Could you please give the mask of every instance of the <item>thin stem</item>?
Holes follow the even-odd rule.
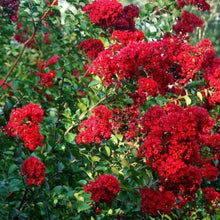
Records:
[[[54,0],[51,4],[49,8],[47,10],[43,15],[41,18],[41,20],[44,20],[48,14],[51,9],[52,6],[55,5],[55,4],[57,0]]]
[[[57,133],[57,127],[60,119],[61,113],[62,115],[61,108],[61,104],[59,103],[58,111],[57,116],[55,123],[54,134],[54,142],[56,141]],[[63,89],[64,81],[64,77],[63,75],[61,83],[58,90],[58,94],[59,98],[61,98]]]
[[[3,86],[6,82],[8,78],[11,74],[14,69],[15,68],[22,57],[26,48],[28,44],[29,43],[33,40],[36,34],[36,27],[33,19],[32,19],[34,26],[34,30],[32,35],[24,44],[21,51],[18,56],[14,63],[9,70],[4,79],[2,85]]]
[[[27,187],[26,187],[23,197],[18,208],[19,212],[20,211],[22,210],[22,206],[23,206],[25,202],[27,197],[27,193],[28,191]]]
[[[8,78],[11,74],[14,69],[15,68],[22,57],[26,48],[28,44],[29,43],[33,40],[36,34],[37,29],[33,18],[32,19],[34,27],[34,30],[32,35],[24,44],[21,51],[18,56],[17,58],[7,73],[5,77],[1,86],[3,86],[6,82]],[[42,22],[46,17],[51,9],[51,7],[49,7],[46,12],[45,12],[41,18],[42,19],[38,22]],[[54,0],[51,5],[52,7],[55,4],[56,0]]]

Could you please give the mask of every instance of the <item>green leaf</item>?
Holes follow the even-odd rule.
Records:
[[[97,156],[93,156],[92,159],[93,162],[98,162],[102,159],[101,158]]]
[[[15,170],[19,170],[18,166],[14,164],[12,164],[9,168],[9,174],[15,173],[14,172]]]
[[[94,80],[90,82],[88,86],[89,87],[95,86],[100,84],[100,81],[96,80]]]
[[[111,155],[111,151],[109,147],[107,145],[104,147],[106,152],[107,156],[110,156]]]
[[[186,104],[188,107],[191,103],[192,102],[189,96],[184,96],[185,102],[186,100]]]
[[[81,201],[77,201],[76,208],[77,206],[77,211],[79,212],[87,210],[91,208],[88,204]]]
[[[87,110],[87,106],[84,104],[80,102],[79,104],[78,102],[78,106],[82,112],[86,112]]]
[[[202,101],[203,101],[203,97],[201,93],[202,92],[198,92],[196,93],[198,98]]]
[[[54,187],[53,191],[57,194],[60,194],[62,191],[63,190],[63,186],[57,185],[59,186]]]

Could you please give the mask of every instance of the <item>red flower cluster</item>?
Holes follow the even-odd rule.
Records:
[[[210,159],[204,157],[202,153],[205,144],[209,143],[208,138],[211,138],[211,130],[215,124],[214,120],[209,115],[208,111],[205,109],[197,106],[184,109],[181,107],[170,102],[164,109],[158,106],[150,107],[148,111],[141,119],[142,131],[146,137],[143,144],[139,150],[139,157],[143,154],[147,160],[147,165],[151,166],[153,172],[157,172],[162,186],[165,191],[170,191],[181,200],[180,207],[185,205],[189,201],[193,201],[195,198],[195,194],[201,185],[202,181],[202,177],[206,178],[210,181],[216,179],[218,176],[218,168],[213,165],[212,164]],[[220,148],[218,143],[213,143],[212,149]],[[213,160],[216,159],[213,154]]]
[[[16,29],[17,33],[14,35],[14,39],[18,42],[22,44],[23,43],[24,43],[29,40],[29,39],[28,35],[30,34],[27,27],[26,26],[21,24],[22,23],[17,23]],[[37,32],[34,37],[27,45],[28,48],[34,49],[35,47],[36,41],[35,36],[36,38]]]
[[[88,71],[91,75],[93,73],[99,75],[103,78],[103,83],[108,86],[116,82],[120,84],[122,80],[135,79],[139,77],[144,74],[144,71],[152,78],[157,82],[159,91],[160,93],[164,93],[167,89],[169,84],[173,84],[173,79],[171,74],[167,71],[174,61],[173,58],[174,49],[178,50],[176,53],[179,51],[179,45],[171,42],[167,39],[162,41],[149,43],[145,42],[139,42],[133,41],[124,47],[117,44],[113,45],[108,49],[100,53],[98,57],[93,61]]]
[[[144,33],[141,31],[133,31],[135,32],[127,31],[123,31],[117,30],[112,33],[111,38],[112,40],[116,40],[121,44],[124,46],[125,46],[131,42],[134,41],[143,41],[144,39]]]
[[[156,82],[151,78],[146,78],[142,77],[138,79],[138,85],[139,83],[138,92],[139,96],[145,101],[148,96],[157,96],[158,90],[158,86]]]
[[[105,29],[112,26],[112,25],[121,13],[123,9],[123,7],[121,3],[120,3],[116,0],[97,0],[95,1],[94,1],[90,4],[86,4],[88,5],[84,6],[83,10],[89,14],[90,19],[94,24],[98,24],[99,25],[103,28]]]
[[[105,202],[108,205],[110,205],[112,201],[116,196],[117,193],[120,192],[120,184],[116,177],[112,175],[108,175],[104,174],[96,178],[94,182],[92,181],[89,182],[89,184],[84,186],[84,189],[86,193],[92,192],[91,193],[91,199],[97,203],[101,202]]]
[[[140,9],[136,6],[132,4],[129,5],[124,7],[121,13],[117,19],[115,21],[112,26],[110,30],[112,33],[112,30],[125,30],[132,31],[130,32],[136,31],[134,19],[135,18],[139,17],[139,13]]]
[[[40,185],[44,182],[45,172],[45,167],[44,163],[39,161],[39,159],[33,156],[31,156],[31,157],[25,160],[22,165],[21,174],[22,176],[27,175],[27,185],[35,185],[39,186]]]
[[[177,33],[175,34],[181,34],[192,33],[196,27],[201,27],[203,25],[204,21],[200,18],[196,16],[197,15],[191,13],[187,11],[184,11],[181,16],[177,21],[177,24],[173,26],[173,30]]]
[[[0,88],[3,87],[1,88],[6,89],[8,87],[12,87],[12,83],[6,83],[3,85],[4,80],[2,79],[0,79]]]
[[[206,204],[205,205],[205,209],[206,209],[208,213],[213,214],[215,214],[219,204],[220,200],[220,193],[215,190],[216,189],[209,187],[207,187],[203,189],[202,190],[205,197]]]
[[[110,28],[110,31],[117,30],[127,30],[134,31],[136,30],[135,25],[134,18],[139,16],[139,9],[137,6],[130,4],[132,5],[125,6],[124,9],[121,3],[120,3],[116,0],[97,0],[90,3],[92,4],[88,4],[82,9],[89,14],[90,19],[93,23],[98,25],[102,27],[104,29]]]
[[[8,13],[9,13],[11,21],[13,22],[17,22],[18,18],[17,14],[19,9],[20,0],[0,0],[0,6],[2,6],[4,11]]]
[[[79,49],[83,50],[83,51],[87,56],[87,57],[95,59],[98,55],[100,52],[104,50],[104,46],[101,40],[96,40],[92,38],[89,39],[82,42],[78,45]]]
[[[209,83],[210,95],[208,98],[209,104],[212,105],[220,104],[220,80],[219,82],[220,74],[220,65],[219,67],[215,69],[212,73],[213,74],[209,74],[207,77]]]
[[[12,110],[9,122],[8,123],[6,128],[7,132],[10,136],[14,137],[18,134],[18,137],[24,141],[24,146],[32,151],[36,149],[37,147],[42,145],[43,137],[40,133],[40,128],[38,124],[42,122],[44,116],[44,112],[43,111],[37,104],[29,103],[29,104],[22,108],[17,108]]]
[[[35,74],[40,77],[41,77],[41,81],[40,81],[39,85],[45,87],[52,87],[53,85],[53,80],[56,76],[56,75],[55,71],[51,70],[50,69],[48,73],[44,73],[38,72]]]
[[[37,76],[41,77],[41,80],[39,84],[40,85],[44,87],[52,87],[53,85],[53,80],[56,76],[56,72],[55,71],[50,69],[49,72],[45,73],[39,72],[36,73]],[[40,60],[36,61],[38,65],[38,70],[41,71],[46,71],[46,70],[48,67],[57,63],[60,56],[56,55],[53,55],[46,63],[44,60]]]
[[[203,188],[203,190],[202,190],[205,196],[205,199],[208,203],[213,204],[217,204],[217,201],[220,201],[220,193],[217,192],[214,188],[208,187],[207,188]]]
[[[111,135],[112,123],[111,125],[110,121],[112,118],[112,111],[109,110],[106,106],[102,105],[100,105],[100,106],[96,108],[91,112],[95,115],[90,116],[87,120],[83,121],[77,129],[81,132],[77,135],[76,140],[78,144],[86,143],[85,144],[93,143],[92,142],[96,143],[100,143],[102,139],[109,139]]]
[[[22,44],[28,41],[32,33],[30,30],[30,29],[21,18],[17,24],[16,27],[16,35],[15,33],[14,38],[18,43]],[[50,29],[49,25],[45,22],[43,22],[43,24],[48,31],[43,33],[43,37],[36,32],[33,38],[27,45],[27,47],[31,49],[35,49],[37,47],[37,43],[46,44],[48,45],[51,44],[50,37],[49,29]]]
[[[112,123],[113,131],[117,134],[118,132],[122,133],[125,137],[126,142],[127,141],[131,140],[130,139],[135,137],[135,133],[137,130],[138,124],[139,110],[138,106],[132,105],[133,106],[126,107],[122,109],[114,109],[113,112],[113,119]]]
[[[190,5],[188,4],[196,6],[200,9],[199,10],[205,11],[209,11],[210,10],[210,6],[207,2],[207,0],[177,0],[178,5],[181,9],[182,8],[186,5]]]
[[[156,191],[152,189],[147,187],[143,187],[140,191],[141,197],[142,212],[144,213],[148,213],[154,216],[156,216],[160,213],[161,214],[171,214],[172,207],[175,205],[175,197],[173,193],[169,191],[159,192],[161,191]]]

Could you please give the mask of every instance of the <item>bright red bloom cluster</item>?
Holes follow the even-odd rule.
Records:
[[[213,67],[213,72],[207,75],[207,77],[206,77],[209,83],[210,94],[209,95],[208,100],[209,104],[213,106],[217,104],[220,104],[220,84],[219,80],[220,76],[220,64],[219,67],[215,69]]]
[[[181,16],[177,21],[177,24],[173,26],[173,29],[177,34],[181,34],[192,33],[196,27],[201,27],[203,25],[204,21],[200,18],[194,14],[187,11],[184,11]]]
[[[137,6],[130,4],[132,5],[125,6],[124,9],[121,3],[120,3],[116,0],[96,0],[91,3],[84,6],[83,10],[89,14],[90,19],[93,23],[98,25],[102,27],[104,29],[110,28],[110,31],[117,30],[127,30],[134,31],[136,30],[135,25],[134,18],[139,16],[139,9]]]
[[[78,45],[79,49],[83,50],[84,53],[86,53],[87,57],[95,59],[98,55],[99,53],[105,49],[103,44],[101,40],[96,40],[92,38],[89,39],[82,42]]]
[[[205,11],[209,11],[210,10],[210,6],[207,2],[207,0],[177,0],[178,5],[181,9],[182,8],[186,5],[190,5],[188,4],[196,6],[200,9],[199,10]]]
[[[21,171],[21,175],[23,176],[27,175],[27,185],[35,185],[39,186],[40,185],[44,182],[45,172],[45,166],[43,162],[39,162],[41,161],[37,158],[33,156],[31,156],[31,157],[25,160],[22,165]]]
[[[111,26],[122,12],[123,8],[122,4],[120,3],[116,0],[96,0],[98,1],[94,1],[90,4],[86,4],[88,5],[84,6],[83,10],[89,14],[90,19],[94,24],[98,24],[99,25],[103,28],[107,28]]]
[[[203,188],[203,190],[202,190],[205,196],[205,200],[209,203],[212,204],[216,204],[217,201],[220,201],[220,193],[215,190],[216,189],[209,187],[205,187],[207,188]]]
[[[9,122],[8,123],[6,128],[7,132],[10,136],[14,137],[18,134],[18,137],[24,141],[24,146],[32,151],[36,149],[37,147],[42,145],[43,140],[43,136],[40,133],[40,129],[39,125],[42,121],[44,116],[44,112],[37,104],[29,103],[29,104],[22,108],[17,108],[12,110]]]
[[[146,78],[142,77],[138,79],[138,85],[139,83],[138,92],[139,96],[145,101],[148,96],[157,96],[158,90],[158,86],[156,82],[151,78]]]
[[[125,140],[128,141],[132,138],[136,137],[135,136],[135,132],[137,131],[138,123],[139,111],[139,107],[134,105],[126,107],[125,107],[121,109],[114,109],[113,112],[113,118],[112,125],[113,129],[112,129],[116,134],[120,132],[121,133],[125,136]]]
[[[89,182],[89,184],[84,186],[84,189],[86,193],[92,192],[91,193],[91,199],[97,203],[101,202],[105,202],[108,205],[110,205],[112,201],[116,196],[117,193],[120,192],[120,184],[116,177],[112,175],[108,175],[104,174],[96,178],[94,182],[92,181]]]
[[[125,46],[131,42],[134,41],[143,41],[144,39],[144,33],[141,31],[133,31],[135,32],[127,31],[123,31],[117,30],[112,33],[111,38],[112,40],[116,40],[121,44]]]
[[[111,28],[110,31],[115,30],[121,30],[136,31],[134,19],[135,18],[139,17],[139,13],[140,9],[136,6],[132,4],[129,5],[124,7],[121,13],[117,19],[116,19]]]
[[[86,144],[92,143],[92,142],[96,143],[100,143],[102,139],[109,139],[111,135],[111,133],[112,125],[110,121],[112,118],[112,111],[109,110],[106,106],[102,105],[100,105],[100,106],[96,108],[91,112],[95,115],[90,116],[87,120],[83,121],[78,128],[80,132],[77,136],[75,141],[79,144],[85,143]]]
[[[47,87],[52,87],[53,85],[53,80],[56,76],[56,75],[55,71],[51,70],[50,69],[48,73],[44,73],[38,72],[35,74],[40,77],[41,77],[41,81],[39,83],[40,86]]]
[[[9,13],[11,21],[13,22],[17,22],[18,18],[17,14],[19,9],[20,0],[0,0],[0,6],[2,6],[5,12]]]
[[[41,77],[41,82],[40,80],[39,85],[43,86],[44,87],[52,87],[53,85],[53,80],[56,76],[56,72],[53,70],[49,69],[49,72],[45,73],[39,72],[36,73],[37,76]],[[46,63],[44,60],[40,60],[36,61],[38,65],[38,70],[41,71],[46,71],[46,69],[52,65],[56,64],[57,63],[60,56],[56,55],[53,55]]]
[[[140,191],[141,197],[142,212],[144,213],[148,213],[154,216],[156,216],[160,213],[161,214],[171,214],[172,207],[175,205],[175,197],[173,193],[169,191],[159,192],[161,191],[156,191],[152,189],[147,187],[143,187]]]
[[[164,110],[158,106],[150,107],[148,111],[141,119],[142,131],[146,136],[144,143],[139,150],[139,156],[144,155],[147,160],[146,164],[152,167],[152,171],[157,172],[162,186],[165,191],[170,191],[181,200],[180,207],[185,205],[189,201],[193,201],[195,198],[195,194],[201,185],[202,181],[202,177],[211,181],[218,177],[218,168],[214,166],[209,158],[204,157],[202,153],[204,144],[206,145],[208,137],[211,138],[211,130],[215,124],[214,120],[209,115],[208,111],[201,107],[189,107],[185,109],[173,103],[168,103]],[[216,149],[220,145],[214,142],[212,148]],[[214,156],[212,159],[215,160]]]
[[[201,168],[201,172],[203,177],[207,179],[209,181],[215,180],[218,176],[219,175],[218,171],[219,172],[218,168],[213,165],[210,159],[207,159],[203,166]]]
[[[205,199],[206,203],[205,205],[205,209],[206,209],[208,213],[212,214],[216,213],[218,205],[219,205],[220,199],[220,193],[215,190],[216,189],[209,187],[205,187],[207,188],[202,189]]]

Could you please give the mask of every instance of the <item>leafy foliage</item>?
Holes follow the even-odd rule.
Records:
[[[121,6],[117,16],[105,27],[101,16],[98,23],[92,23],[89,16],[98,16],[86,13],[85,5],[93,5],[91,1],[70,0],[66,1],[32,0],[34,1],[20,1],[19,10],[14,12],[18,17],[18,21],[14,21],[10,18],[11,12],[0,4],[0,151],[0,219],[7,219],[98,219],[218,219],[220,215],[219,206],[220,197],[219,172],[220,113],[219,100],[220,88],[219,84],[220,74],[219,60],[209,39],[201,41],[198,35],[198,28],[195,34],[175,33],[172,28],[177,22],[183,11],[176,0],[155,0],[140,4],[140,13],[135,5]],[[43,137],[42,143],[36,146],[34,131]],[[111,4],[106,4],[109,8],[102,10],[111,15]],[[196,10],[196,6],[188,5],[184,9]],[[213,8],[210,12],[205,12],[202,16],[209,16]],[[104,5],[109,0],[98,0]],[[89,46],[93,50],[88,57]],[[27,109],[31,102],[35,107]],[[38,109],[44,110],[39,117]],[[210,32],[208,26],[202,30]],[[25,162],[29,158],[35,162]],[[129,24],[125,29],[124,23]],[[109,194],[111,198],[105,199]]]

